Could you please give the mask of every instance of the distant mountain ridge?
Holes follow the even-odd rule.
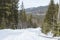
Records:
[[[38,14],[45,14],[48,8],[48,6],[38,6],[40,7],[36,7],[28,8],[25,10],[27,13]]]

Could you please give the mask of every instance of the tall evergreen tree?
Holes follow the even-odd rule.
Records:
[[[24,26],[27,26],[25,25],[27,21],[27,16],[24,8],[23,1],[22,3],[20,13],[20,20],[21,24],[20,22],[21,25],[20,25],[22,29]]]
[[[2,5],[2,0],[0,0],[0,27],[1,29],[2,19],[2,14],[3,10],[1,10],[3,6]]]
[[[26,13],[24,8],[23,1],[22,3],[20,13],[20,17],[22,22],[26,21],[27,17],[26,18]]]
[[[29,23],[28,27],[32,27],[33,23],[32,22],[32,14],[27,18],[28,20],[28,25]]]
[[[12,11],[13,9],[12,14],[13,12],[12,17],[13,21],[15,29],[16,27],[17,29],[18,21],[18,4],[19,0],[12,0]]]
[[[56,7],[53,0],[51,0],[47,11],[46,14],[44,21],[44,23],[42,27],[42,32],[47,33],[50,31],[53,31],[55,27],[56,23],[57,25],[56,15],[55,17],[56,11]]]
[[[60,36],[60,25],[59,27],[60,23],[57,23],[57,24],[54,29],[54,36]],[[56,4],[56,9],[55,18],[58,22],[57,18],[58,20],[58,16],[59,6],[60,5]]]
[[[0,0],[0,13],[1,15],[0,15],[0,20],[1,21],[0,24],[2,25],[0,27],[2,27],[4,25],[5,28],[10,28],[11,26],[10,24],[12,24],[13,21],[13,18],[16,21],[16,20],[18,17],[16,18],[17,15],[19,13],[17,12],[18,10],[17,10],[18,9],[16,4],[18,3],[19,0]],[[15,18],[16,18],[16,19]],[[9,26],[10,26],[10,27]]]
[[[10,13],[11,4],[10,6],[11,2],[10,0],[0,0],[0,5],[1,3],[0,8],[1,8],[0,11],[2,22],[1,20],[1,25],[0,28],[1,26],[2,28],[3,24],[6,29],[6,25],[8,21],[7,18],[11,12]]]

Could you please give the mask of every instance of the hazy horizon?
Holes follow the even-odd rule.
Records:
[[[21,0],[19,2],[19,8],[20,10],[20,6],[22,2],[23,1],[24,5],[24,8],[28,8],[41,6],[45,6],[49,4],[50,2],[50,0],[44,0],[46,1],[41,0]],[[59,3],[59,0],[54,0],[55,3]]]

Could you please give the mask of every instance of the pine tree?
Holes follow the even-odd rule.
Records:
[[[2,14],[3,10],[1,10],[3,6],[2,5],[2,0],[0,0],[0,27],[1,29],[2,19]]]
[[[7,18],[11,12],[10,13],[10,9],[11,5],[9,5],[11,1],[9,0],[0,0],[0,5],[1,3],[0,7],[0,11],[1,17],[0,15],[1,21],[1,25],[0,28],[1,26],[2,28],[3,24],[6,29],[6,25],[8,21]]]
[[[26,18],[28,19],[28,28],[36,28],[37,27],[37,23],[36,22],[32,22],[34,21],[33,18],[32,14],[28,16],[30,17]]]
[[[27,17],[26,18],[26,13],[24,8],[23,1],[22,3],[20,13],[20,17],[22,22],[26,21]]]
[[[17,29],[18,21],[18,4],[19,0],[12,0],[12,11],[13,9],[12,14],[13,12],[12,17],[13,21],[15,29],[16,27]]]
[[[23,1],[22,3],[20,13],[20,20],[21,24],[20,22],[21,25],[20,25],[22,29],[24,26],[24,25],[27,26],[25,25],[27,21],[27,16],[24,8]]]
[[[51,2],[50,3],[47,11],[46,14],[44,21],[44,23],[42,27],[42,32],[44,33],[48,33],[49,31],[53,31],[57,22],[58,21],[54,18],[56,18],[55,13],[56,15],[56,8],[54,7],[56,7],[53,0],[51,0]]]
[[[32,27],[33,23],[32,22],[32,13],[28,18],[28,27]]]
[[[60,24],[57,23],[54,29],[54,36],[59,36],[60,34],[60,30],[59,32],[60,28],[59,26]],[[56,7],[55,19],[57,20],[58,16],[59,6],[57,2]]]
[[[18,3],[18,0],[17,1],[16,0],[0,0],[0,14],[2,14],[0,15],[0,21],[2,22],[0,23],[0,27],[2,27],[4,25],[4,28],[11,28],[11,24],[12,24],[13,20],[14,19],[16,21],[15,18],[18,20],[17,18],[19,17],[16,18],[17,15],[18,13],[16,11],[19,11],[17,10],[18,9],[16,4]],[[16,11],[15,10],[16,10]],[[15,15],[14,15],[15,14]],[[15,22],[14,22],[15,23]]]

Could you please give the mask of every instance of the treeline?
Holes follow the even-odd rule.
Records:
[[[25,10],[24,7],[23,3],[22,1],[21,9],[19,13],[19,22],[18,26],[21,26],[17,28],[33,28],[31,27],[36,28],[37,26],[37,24],[35,23],[33,23],[33,18],[32,14],[28,15],[27,15]]]
[[[19,0],[0,0],[0,29],[9,28],[15,29],[20,28],[26,28],[31,27],[35,27],[36,24],[32,22],[32,14],[29,16],[27,16],[25,11],[23,3],[22,3],[20,12],[18,12],[18,4]]]
[[[58,26],[57,20],[58,16],[58,11],[59,7],[58,3],[56,4],[55,5],[54,0],[51,0],[47,11],[46,14],[44,21],[44,23],[42,25],[42,32],[46,34],[51,31],[54,35],[55,36],[59,36],[60,34],[60,25],[59,27],[60,23]]]

